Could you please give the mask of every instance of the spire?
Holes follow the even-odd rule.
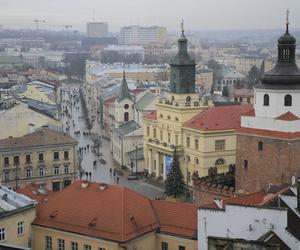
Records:
[[[286,34],[290,33],[289,32],[289,11],[287,8],[286,13]]]
[[[123,79],[120,87],[119,90],[117,98],[118,103],[119,102],[127,98],[128,99],[132,101],[133,101],[132,97],[129,90],[126,79],[125,70],[123,72]]]
[[[184,21],[182,18],[181,27],[181,37],[185,37],[184,30]]]

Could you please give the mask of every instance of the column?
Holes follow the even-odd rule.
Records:
[[[167,176],[166,175],[166,156],[164,153],[163,158],[163,180],[166,180]]]
[[[148,168],[149,174],[152,174],[153,172],[153,168],[152,155],[152,151],[150,150],[148,150]]]
[[[159,177],[160,175],[160,165],[159,156],[159,152],[156,152],[156,177]]]

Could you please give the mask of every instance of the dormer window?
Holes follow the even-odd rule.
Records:
[[[284,106],[292,106],[292,96],[288,94],[289,95],[285,95],[284,102]]]
[[[265,94],[263,100],[263,106],[269,106],[269,95],[267,94]]]

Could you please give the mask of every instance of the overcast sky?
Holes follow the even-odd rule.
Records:
[[[109,31],[119,31],[121,26],[137,24],[146,26],[151,25],[159,25],[164,26],[171,30],[179,29],[181,19],[184,19],[186,30],[220,30],[243,29],[264,29],[283,28],[285,20],[285,10],[290,8],[290,17],[291,29],[296,28],[300,28],[300,0],[107,0],[4,0],[0,0],[0,23],[6,28],[34,28],[33,19],[45,19],[46,23],[41,25],[41,28],[54,29],[59,27],[53,25],[62,25],[69,24],[73,25],[74,29],[85,31],[85,26],[87,21],[92,21],[94,16],[97,21],[105,21],[109,23]]]

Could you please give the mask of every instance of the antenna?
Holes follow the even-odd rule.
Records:
[[[181,30],[183,36],[184,34],[184,19],[182,19],[181,26]]]

